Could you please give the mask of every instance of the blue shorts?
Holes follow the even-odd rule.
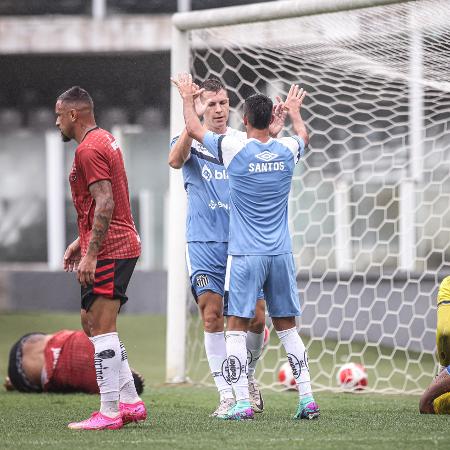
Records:
[[[223,297],[224,295],[224,289],[227,255],[228,243],[214,242],[189,242],[186,246],[186,261],[191,284],[191,289],[196,301],[200,295],[207,291],[216,293]]]
[[[270,317],[293,317],[301,315],[300,304],[296,281],[296,272],[293,257],[291,253],[279,255],[269,256],[262,255],[228,256],[225,289],[229,291],[228,308],[228,315],[246,318],[253,318],[255,314],[256,297],[262,288]]]
[[[186,246],[186,259],[191,285],[191,289],[195,299],[197,302],[199,296],[208,291],[218,294],[224,298],[224,315],[227,315],[228,293],[224,291],[226,272],[228,243],[212,242],[189,242]],[[259,293],[257,299],[264,299],[264,295],[261,289]]]

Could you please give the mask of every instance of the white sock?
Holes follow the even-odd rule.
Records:
[[[121,358],[121,364],[119,373],[120,401],[121,402],[130,404],[135,403],[141,400],[136,390],[132,373],[129,366],[127,354],[124,344],[120,340]]]
[[[231,385],[227,381],[224,376],[226,376],[226,365],[227,355],[224,332],[204,332],[204,339],[205,349],[210,369],[212,375],[220,396],[220,400],[227,398],[233,398],[233,393]]]
[[[119,413],[119,375],[121,363],[121,356],[119,340],[117,332],[113,332],[100,335],[90,338],[94,346],[94,361],[101,400],[101,405],[100,412],[105,415],[111,417],[116,417]]]
[[[307,362],[307,354],[306,349],[295,327],[293,328],[281,331],[277,331],[277,334],[283,345],[287,354],[288,360],[291,366],[298,390],[300,399],[312,396],[312,392],[309,369]]]
[[[248,353],[248,380],[251,381],[254,379],[254,376],[256,365],[261,355],[264,341],[264,332],[260,333],[254,333],[248,330],[246,341],[246,345]]]
[[[236,401],[249,401],[249,397],[247,371],[248,371],[247,358],[246,337],[247,333],[243,331],[227,331],[225,335],[228,364],[228,370],[229,376],[235,395]]]

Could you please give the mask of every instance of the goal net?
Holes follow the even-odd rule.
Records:
[[[450,251],[450,58],[450,8],[447,2],[430,0],[406,2],[335,0],[340,9],[332,12],[331,1],[266,3],[254,6],[178,15],[178,26],[186,18],[183,33],[188,43],[189,69],[197,82],[214,76],[224,82],[230,96],[230,125],[242,129],[241,108],[245,98],[256,92],[285,97],[292,83],[298,83],[308,91],[302,113],[310,133],[309,153],[296,167],[289,207],[291,232],[298,275],[298,287],[303,312],[298,329],[308,346],[310,370],[314,389],[336,389],[336,372],[340,365],[349,362],[362,363],[367,368],[370,391],[419,393],[428,385],[436,370],[437,361],[435,355],[436,293],[440,280],[449,273]],[[187,302],[186,351],[185,376],[196,383],[212,384],[204,351],[202,324],[192,299]],[[274,331],[255,373],[263,388],[284,389],[278,380],[278,370],[287,359]],[[269,20],[272,9],[280,18]],[[206,17],[211,24],[198,24]],[[347,4],[355,9],[341,10]]]

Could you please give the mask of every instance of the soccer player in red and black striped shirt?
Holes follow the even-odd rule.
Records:
[[[127,180],[121,151],[115,138],[109,133],[96,125],[92,97],[83,89],[76,85],[60,95],[55,105],[56,125],[61,133],[63,141],[74,139],[78,144],[69,178],[74,206],[77,212],[79,236],[67,249],[64,256],[64,270],[69,271],[76,270],[81,289],[82,325],[94,345],[94,360],[101,399],[101,408],[85,421],[68,424],[71,429],[117,429],[123,426],[122,413],[134,412],[141,421],[147,416],[145,406],[136,392],[125,349],[117,334],[116,321],[121,305],[127,301],[126,290],[140,252],[140,242],[131,213]]]

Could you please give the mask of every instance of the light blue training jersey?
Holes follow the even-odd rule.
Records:
[[[184,181],[184,187],[187,193],[188,202],[186,224],[186,242],[228,242],[229,232],[229,187],[227,171],[222,163],[200,143],[193,140],[190,151],[190,156],[183,166],[182,170]],[[242,143],[246,138],[246,133],[232,128],[228,127],[225,134]],[[171,149],[179,137],[175,136],[171,142]]]
[[[292,249],[288,226],[288,200],[294,168],[300,157],[304,154],[305,146],[303,139],[296,136],[270,140],[265,144],[255,139],[247,139],[243,142],[231,136],[207,132],[204,138],[204,145],[228,170],[230,193],[230,227],[228,253],[232,255],[277,255],[290,253]]]

